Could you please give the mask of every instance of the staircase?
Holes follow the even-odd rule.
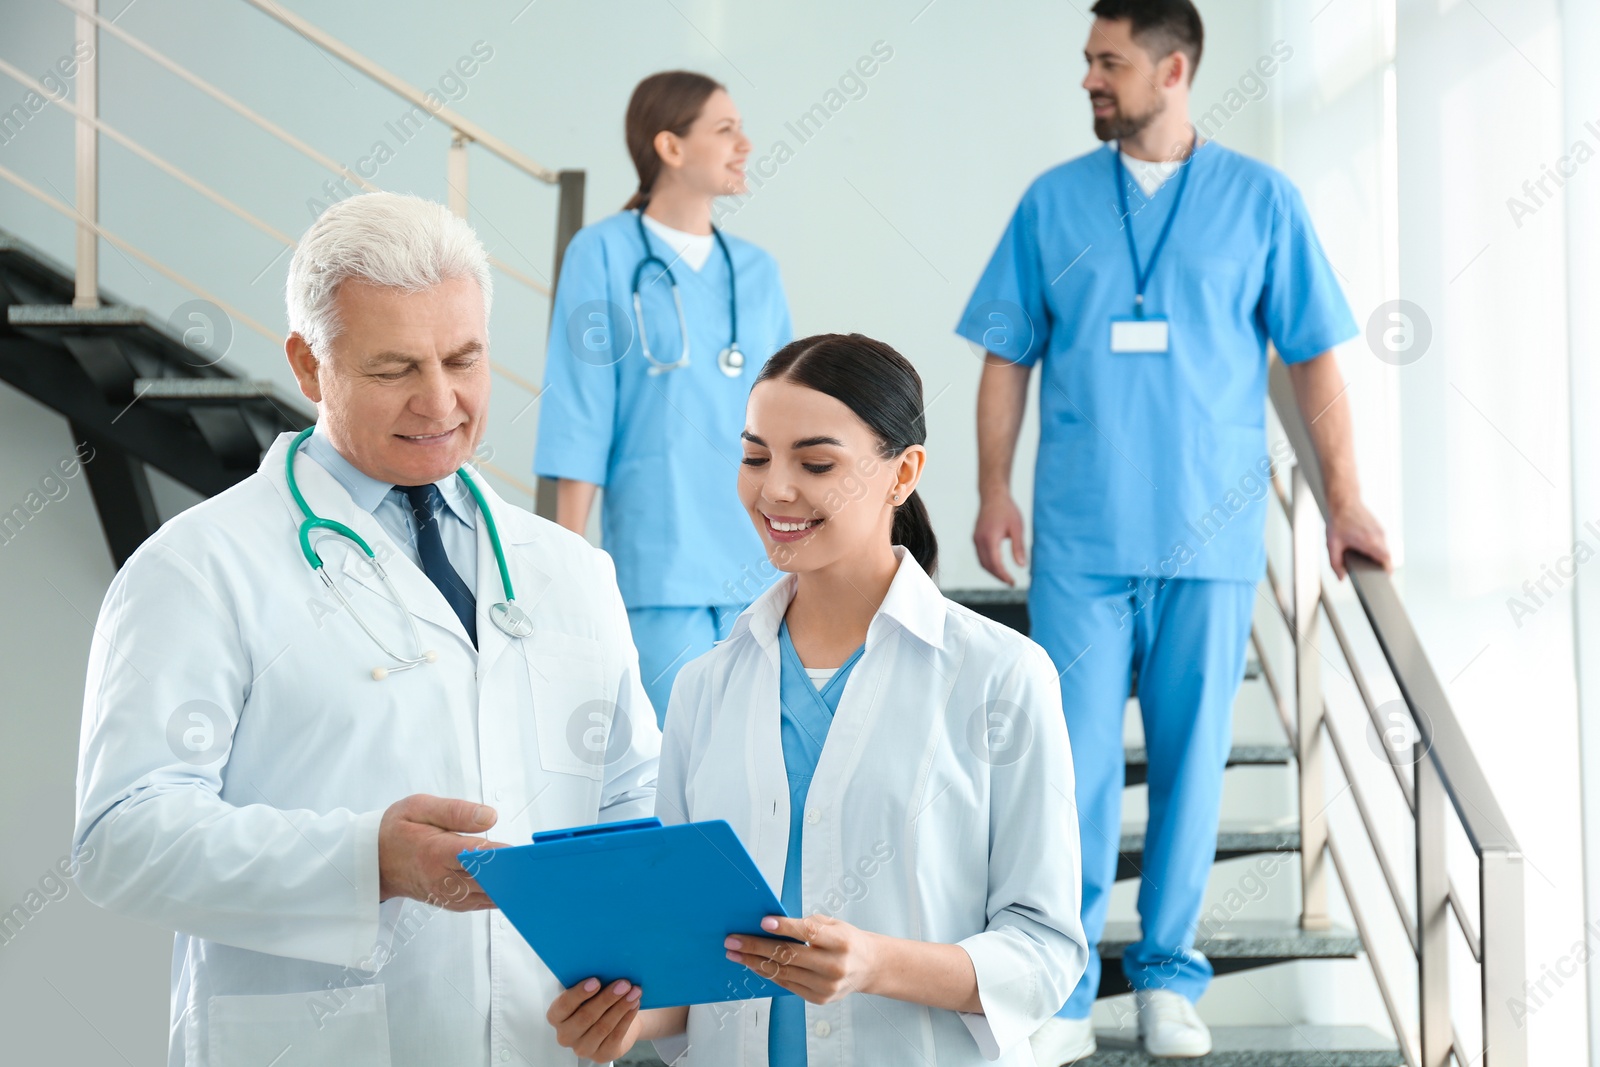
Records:
[[[203,496],[216,494],[255,471],[263,451],[280,432],[304,428],[315,419],[302,401],[283,396],[269,383],[247,380],[219,364],[212,351],[221,311],[211,321],[196,321],[184,336],[175,336],[165,323],[153,321],[142,308],[122,306],[74,307],[72,272],[4,231],[0,231],[0,298],[6,309],[0,328],[0,379],[68,418],[75,442],[91,445],[94,458],[84,468],[114,561],[119,567],[159,525],[146,463]],[[206,309],[196,306],[195,318],[205,320]]]
[[[1274,1025],[1213,1028],[1214,1052],[1196,1063],[1258,1067],[1285,1067],[1316,1064],[1325,1067],[1401,1067],[1407,1062],[1393,1037],[1362,1026],[1311,1026],[1279,1021]],[[1233,916],[1214,918],[1214,909],[1203,912],[1194,947],[1210,961],[1217,978],[1303,960],[1353,960],[1363,955],[1362,939],[1355,930],[1337,926],[1316,930],[1304,929],[1298,922]],[[1232,746],[1227,763],[1230,775],[1234,768],[1266,768],[1293,778],[1294,746],[1285,742],[1281,726],[1259,712],[1271,699],[1260,658],[1253,653],[1246,665],[1236,716],[1235,732],[1248,738]],[[1301,841],[1299,820],[1266,818],[1240,822],[1225,817],[1218,832],[1213,882],[1221,887],[1238,881],[1240,865],[1228,861],[1275,856],[1277,864],[1297,866]],[[1086,1066],[1172,1063],[1146,1056],[1138,1045],[1133,1004],[1124,1000],[1111,1012],[1119,1026],[1096,1031],[1100,1051],[1080,1063]],[[1122,970],[1122,952],[1140,937],[1138,921],[1109,921],[1098,947],[1102,960],[1100,999],[1129,994],[1132,990]],[[948,592],[949,596],[987,616],[1027,633],[1026,593],[1020,590]],[[1117,881],[1138,880],[1144,843],[1143,826],[1131,821],[1122,828]],[[1125,788],[1131,791],[1146,784],[1148,767],[1144,747],[1130,743],[1125,751]]]

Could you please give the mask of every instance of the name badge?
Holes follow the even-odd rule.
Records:
[[[1169,349],[1169,321],[1163,316],[1151,316],[1143,318],[1113,318],[1111,324],[1111,352],[1116,353],[1167,353]]]

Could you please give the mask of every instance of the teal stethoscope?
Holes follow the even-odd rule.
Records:
[[[690,334],[677,282],[670,266],[652,252],[641,209],[636,212],[636,222],[645,254],[635,267],[632,284],[632,300],[638,327],[642,353],[650,365],[648,374],[655,376],[690,364]],[[681,346],[680,357],[669,364],[656,359],[650,349],[642,307],[640,284],[644,271],[652,264],[658,264],[669,282],[680,330]],[[713,225],[712,233],[726,263],[729,279],[730,344],[719,353],[717,363],[723,374],[729,378],[739,377],[745,365],[745,358],[739,346],[737,336],[737,301],[735,272],[730,250],[721,232]]]
[[[376,667],[371,671],[373,679],[381,681],[392,673],[437,661],[437,654],[432,650],[424,650],[415,620],[386,571],[367,542],[352,528],[335,520],[318,517],[312,510],[299,489],[294,469],[294,459],[303,442],[313,433],[313,426],[298,434],[289,446],[286,463],[286,483],[304,518],[298,529],[299,545],[308,563],[350,616],[393,663],[387,667]],[[406,617],[417,655],[405,656],[393,651],[366,623],[328,573],[319,554],[311,543],[311,536],[317,529],[325,529],[354,543],[362,552],[395,603]],[[534,630],[528,614],[516,604],[508,567],[496,524],[481,489],[463,466],[456,473],[473,497],[482,516],[500,573],[505,599],[490,608],[489,615],[495,626],[511,638],[527,638]]]

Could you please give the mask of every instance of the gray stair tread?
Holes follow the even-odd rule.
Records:
[[[1132,1030],[1098,1033],[1100,1051],[1078,1063],[1079,1067],[1128,1067],[1150,1065],[1194,1064],[1203,1067],[1403,1067],[1404,1058],[1393,1040],[1365,1027],[1297,1025],[1258,1027],[1217,1027],[1212,1030],[1214,1052],[1203,1058],[1178,1061],[1152,1058],[1139,1049]],[[618,1067],[661,1067],[649,1043],[642,1043],[617,1062]]]
[[[1300,840],[1298,824],[1294,822],[1267,824],[1243,824],[1223,823],[1218,832],[1217,852],[1298,851]],[[1143,852],[1145,838],[1145,827],[1126,827],[1121,834],[1119,851],[1125,854]]]
[[[1210,959],[1353,958],[1363,949],[1359,936],[1352,930],[1336,926],[1322,931],[1303,930],[1293,921],[1275,920],[1232,920],[1202,931],[1194,947]],[[1139,939],[1139,925],[1135,922],[1111,922],[1106,925],[1099,948],[1102,955],[1120,957],[1125,948]]]
[[[1293,749],[1286,745],[1236,745],[1231,749],[1228,759],[1228,765],[1288,765],[1293,760]],[[1130,747],[1126,748],[1126,763],[1130,765],[1148,765],[1147,750],[1143,747]]]
[[[1255,1027],[1213,1027],[1213,1053],[1202,1058],[1177,1061],[1152,1057],[1141,1051],[1131,1030],[1097,1034],[1100,1050],[1091,1057],[1078,1061],[1079,1067],[1132,1067],[1136,1065],[1194,1064],[1203,1067],[1402,1067],[1404,1059],[1393,1039],[1364,1027],[1307,1025]]]
[[[10,326],[28,335],[44,340],[51,340],[60,335],[103,331],[136,337],[157,350],[191,352],[181,337],[175,335],[169,323],[140,306],[108,304],[93,308],[80,308],[64,304],[14,304],[6,307],[7,319]],[[183,362],[194,365],[186,356]]]
[[[156,399],[211,400],[227,400],[271,398],[279,395],[276,386],[271,381],[227,378],[142,378],[135,381],[135,394],[143,398]]]
[[[181,338],[175,335],[166,321],[156,317],[144,307],[109,303],[93,308],[79,308],[67,303],[55,304],[11,304],[6,309],[8,325],[39,340],[54,341],[60,336],[102,332],[136,338],[159,352],[190,351]]]
[[[161,325],[152,321],[145,308],[128,305],[107,305],[94,308],[80,308],[67,304],[41,304],[37,305],[10,305],[7,309],[8,322],[13,326],[43,328],[88,327],[117,327],[146,326],[159,329]]]

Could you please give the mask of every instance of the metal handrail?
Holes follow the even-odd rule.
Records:
[[[448,108],[430,103],[424,94],[316,26],[271,0],[244,0],[249,4],[326,51],[330,52],[360,72],[409,102],[431,112],[458,133],[475,142],[526,174],[548,184],[559,185],[559,173],[538,163],[500,138]]]
[[[0,59],[0,72],[67,112],[75,119],[75,206],[62,203],[2,166],[0,178],[76,222],[75,307],[99,306],[98,241],[102,239],[276,343],[282,336],[101,226],[98,217],[98,137],[106,136],[174,179],[285,246],[294,247],[296,240],[102,120],[98,114],[98,34],[104,31],[322,167],[372,192],[380,187],[269,120],[98,13],[96,0],[55,0],[75,15],[75,37],[91,49],[80,71],[77,99],[73,103],[57,96],[16,67]],[[559,187],[554,275],[558,276],[567,243],[582,224],[583,171],[552,171],[456,112],[435,101],[348,46],[272,0],[244,0],[263,13],[450,127],[452,135],[446,161],[450,210],[466,217],[467,145],[475,142],[533,179]],[[548,297],[554,290],[490,254],[492,267]],[[495,359],[489,363],[494,372],[537,397],[542,388]],[[536,498],[538,491],[491,462],[482,466],[522,492]]]
[[[193,294],[215,305],[229,315],[274,343],[283,341],[281,335],[131,244],[93,221],[85,218],[71,206],[56,199],[4,166],[0,164],[0,178],[43,203],[60,214],[87,228],[98,238],[103,239]]]
[[[165,159],[157,155],[97,117],[73,104],[48,92],[40,83],[9,63],[0,59],[0,72],[39,94],[46,100],[119,143],[149,163],[287,247],[293,247],[297,242],[295,238],[271,225]],[[541,391],[539,387],[496,360],[490,359],[490,365],[495,371],[522,388],[536,395]],[[235,309],[225,306],[214,297],[206,296],[208,300],[246,321],[274,342],[283,340],[277,334],[263,329]],[[192,284],[180,283],[194,291]]]
[[[1346,631],[1325,589],[1322,601],[1324,613],[1351,674],[1351,679],[1356,688],[1367,715],[1377,733],[1382,736],[1384,726],[1378,716],[1378,707],[1358,663]],[[1382,746],[1408,810],[1415,815],[1415,800],[1411,782],[1405,776],[1402,763],[1398,755],[1387,746]]]
[[[106,30],[150,61],[193,86],[212,99],[271,136],[323,168],[361,187],[368,192],[378,192],[383,188],[365,178],[331,156],[314,148],[259,112],[238,101],[206,80],[141,40],[137,37],[100,14],[79,7],[76,0],[55,0],[59,4],[91,21],[97,29]],[[552,287],[530,277],[492,253],[489,262],[495,269],[513,280],[545,296],[552,294]],[[565,200],[566,188],[575,174],[581,175],[581,171],[558,171],[557,178],[562,184],[563,200]],[[557,234],[557,263],[565,245],[562,234]],[[564,220],[572,211],[564,203],[557,211]],[[519,170],[526,170],[526,165],[540,166],[524,156],[525,163],[515,163]],[[439,109],[437,114],[455,114],[447,109]],[[543,174],[532,174],[541,181],[547,181]],[[461,136],[467,136],[452,126],[451,129]],[[451,198],[456,198],[457,189],[452,189]],[[582,215],[582,207],[578,205],[578,215]],[[453,143],[453,150],[461,147]],[[453,152],[453,160],[460,152]],[[50,94],[45,94],[45,99],[51,99]],[[523,382],[517,381],[520,386],[526,387]],[[547,173],[546,167],[538,169]],[[466,194],[461,189],[461,199]],[[566,239],[572,234],[565,234]],[[579,188],[579,199],[582,194]],[[348,46],[340,45],[342,49]],[[255,222],[253,218],[247,221]]]
[[[1395,1031],[1400,1049],[1408,1067],[1418,1067],[1418,1055],[1409,1039],[1397,999],[1385,973],[1372,955],[1370,946],[1376,943],[1355,896],[1346,892],[1347,901],[1358,936],[1367,950],[1368,960],[1391,1024]],[[1330,837],[1328,844],[1328,856],[1341,883],[1347,887],[1353,883],[1335,841]]]
[[[1387,572],[1376,562],[1357,554],[1346,560],[1348,575],[1406,704],[1416,718],[1421,741],[1439,771],[1475,851],[1519,851],[1501,809],[1437,677]],[[1315,450],[1298,410],[1286,369],[1279,361],[1272,362],[1271,400],[1321,515],[1327,516],[1325,491]]]
[[[1349,792],[1356,806],[1358,816],[1368,837],[1371,848],[1414,954],[1420,947],[1415,921],[1407,912],[1404,896],[1389,858],[1378,838],[1376,820],[1364,792],[1355,775],[1345,746],[1337,730],[1325,715],[1324,725],[1337,760],[1345,776]]]
[[[1462,897],[1452,878],[1450,882],[1449,899],[1451,909],[1468,948],[1476,963],[1482,964],[1481,941],[1476,932],[1462,902]]]
[[[281,341],[281,337],[271,329],[157,260],[119,236],[96,223],[90,223],[83,219],[69,206],[57,200],[0,164],[0,178],[65,216],[91,228],[96,237],[106,241],[200,298],[208,301],[261,335],[274,342]],[[532,496],[536,489],[492,461],[475,458],[474,464],[490,472],[520,491]]]
[[[1313,514],[1328,515],[1324,484],[1312,439],[1299,410],[1287,368],[1274,358],[1270,368],[1270,399],[1295,455],[1289,493],[1272,484],[1291,526],[1290,598],[1288,608],[1276,573],[1268,569],[1272,598],[1294,641],[1295,697],[1291,708],[1273,678],[1268,681],[1295,747],[1300,778],[1303,926],[1326,925],[1324,855],[1341,882],[1382,998],[1409,1066],[1441,1067],[1452,1058],[1489,1067],[1527,1067],[1527,1036],[1513,1014],[1513,1001],[1522,995],[1526,970],[1523,856],[1387,572],[1377,563],[1356,553],[1344,562],[1353,588],[1419,736],[1411,780],[1407,781],[1397,754],[1385,752],[1415,825],[1415,913],[1408,912],[1396,876],[1381,847],[1373,813],[1353,773],[1347,750],[1325,707],[1321,684],[1320,620],[1325,616],[1353,676],[1364,712],[1381,732],[1374,700],[1321,574],[1321,552],[1310,521]],[[1370,931],[1339,848],[1328,826],[1322,787],[1324,734],[1356,800],[1358,814],[1416,958],[1419,1008],[1415,1045],[1384,969],[1371,951]],[[1478,1004],[1482,1020],[1481,1043],[1465,1047],[1451,1015],[1449,924],[1453,917],[1480,972]],[[1476,930],[1465,899],[1447,871],[1445,839],[1448,812],[1455,814],[1478,860],[1480,884]]]
[[[0,72],[39,95],[42,99],[66,112],[81,122],[88,123],[101,134],[109,137],[160,170],[279,242],[292,246],[296,240],[230,200],[95,116],[88,113],[63,97],[58,97],[51,93],[38,81],[4,60],[0,60]]]

